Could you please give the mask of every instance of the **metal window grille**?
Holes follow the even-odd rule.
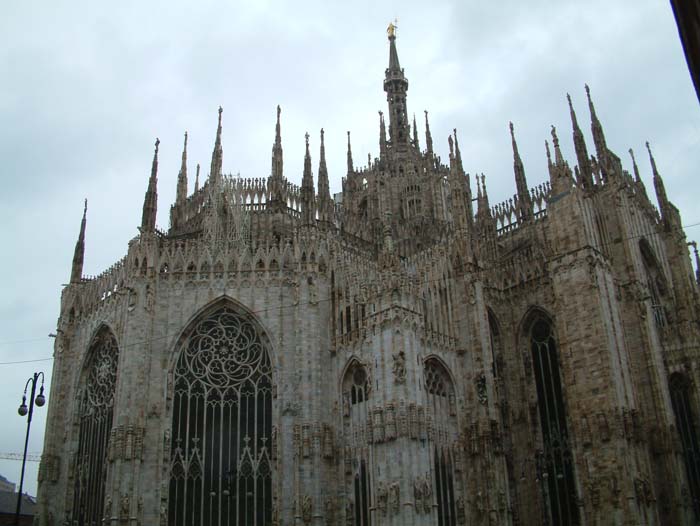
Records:
[[[577,501],[572,454],[566,424],[566,410],[563,396],[555,341],[550,323],[541,318],[533,323],[530,335],[531,351],[536,382],[537,396],[543,442],[543,451],[537,462],[539,467],[541,486],[548,505],[548,517],[550,524],[566,526],[579,524]]]
[[[698,441],[695,416],[690,397],[690,384],[687,378],[681,374],[675,372],[671,377],[669,383],[672,404],[675,415],[677,427],[680,435],[689,487],[689,495],[692,500],[695,516],[700,516],[700,449]]]
[[[272,373],[269,351],[253,322],[225,306],[198,322],[182,346],[175,370],[168,520],[169,526],[214,526],[229,525],[266,526],[272,522],[272,466],[270,453],[272,430]]]
[[[74,469],[75,477],[72,515],[74,524],[79,526],[101,524],[104,504],[106,471],[107,450],[112,423],[119,350],[113,334],[106,329],[98,334],[89,351],[85,383],[79,405],[79,427],[78,452],[76,456]]]
[[[425,386],[428,397],[428,405],[432,411],[435,422],[441,428],[447,429],[450,435],[456,435],[456,419],[454,415],[454,387],[447,371],[437,360],[432,359],[425,362],[424,368]],[[456,526],[456,503],[455,499],[454,462],[450,449],[449,443],[443,443],[436,437],[437,444],[434,450],[434,468],[435,490],[437,502],[438,526]]]

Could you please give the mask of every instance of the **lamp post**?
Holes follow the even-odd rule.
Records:
[[[34,405],[41,407],[45,404],[46,399],[44,395],[44,372],[35,372],[32,377],[27,380],[25,386],[21,404],[18,409],[19,416],[27,416],[27,428],[25,440],[23,459],[22,463],[21,474],[14,525],[19,526],[19,518],[21,510],[21,503],[27,452],[31,421],[33,413]],[[27,394],[27,389],[31,382],[31,391],[28,409],[26,404]],[[41,377],[41,384],[39,393],[35,398],[36,386],[39,377]]]

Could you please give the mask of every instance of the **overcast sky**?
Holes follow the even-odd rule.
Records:
[[[457,127],[466,171],[485,173],[492,205],[515,193],[508,122],[513,121],[530,186],[547,180],[544,141],[555,123],[566,158],[575,165],[566,93],[570,92],[590,150],[594,151],[583,84],[589,83],[609,145],[632,171],[627,149],[633,147],[650,194],[654,194],[644,142],[650,140],[670,198],[680,208],[684,225],[699,223],[700,108],[690,79],[668,0],[510,1],[489,2],[391,1],[378,8],[374,2],[170,2],[120,2],[116,4],[89,2],[15,2],[4,6],[0,24],[0,170],[1,174],[0,211],[5,256],[0,259],[0,272],[4,277],[0,300],[0,453],[22,452],[26,420],[16,414],[26,377],[41,369],[50,377],[53,340],[46,336],[55,330],[61,287],[67,281],[85,196],[89,201],[84,274],[95,275],[126,254],[127,243],[137,232],[156,137],[160,138],[158,225],[168,227],[168,209],[174,198],[184,131],[189,131],[190,191],[197,161],[207,172],[214,140],[218,105],[223,106],[224,171],[247,177],[268,177],[277,103],[281,105],[285,176],[297,185],[302,178],[305,131],[310,133],[315,176],[317,170],[319,130],[324,126],[332,193],[338,191],[345,171],[346,131],[350,129],[356,166],[366,164],[367,153],[378,154],[378,111],[387,105],[381,83],[388,61],[387,24],[398,16],[398,54],[409,80],[408,111],[417,115],[423,148],[423,109],[429,110],[435,150],[447,160],[447,135]],[[41,452],[46,406],[36,411],[29,452]],[[20,462],[0,460],[0,474],[18,483]],[[38,464],[30,462],[25,488],[35,494]],[[700,225],[687,228],[688,240],[700,238]],[[48,360],[15,365],[6,362],[43,359]]]

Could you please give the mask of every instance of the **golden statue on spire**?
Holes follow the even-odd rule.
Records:
[[[396,37],[397,21],[395,18],[394,22],[390,22],[390,23],[387,28],[387,34],[389,38]]]

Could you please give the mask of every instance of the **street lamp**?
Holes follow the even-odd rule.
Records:
[[[25,386],[21,404],[18,409],[18,414],[23,417],[27,415],[27,428],[24,449],[19,490],[17,501],[15,519],[15,526],[19,526],[19,518],[21,510],[21,503],[27,452],[31,421],[33,413],[34,405],[41,407],[45,404],[46,400],[44,393],[44,372],[35,372],[32,377],[27,380]],[[39,394],[35,396],[36,390],[36,383],[41,376],[41,384]],[[31,382],[31,392],[29,402],[29,407],[27,407],[27,389]]]

